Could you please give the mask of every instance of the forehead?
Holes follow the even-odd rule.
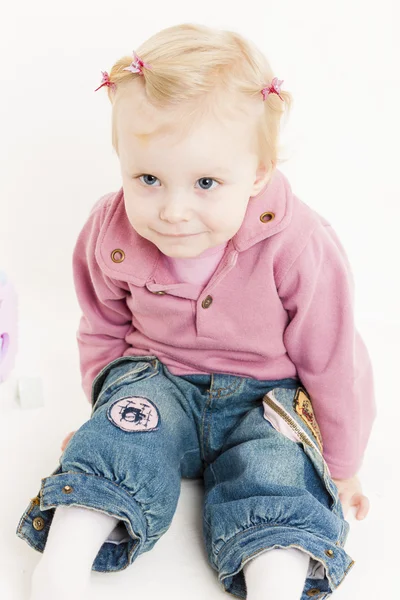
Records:
[[[254,150],[256,116],[240,109],[232,110],[231,106],[225,111],[215,110],[187,105],[165,109],[153,106],[140,94],[126,94],[118,100],[116,111],[116,126],[120,158],[140,156],[143,160],[150,156],[164,156],[176,153],[199,159],[208,155],[224,157],[233,157]]]

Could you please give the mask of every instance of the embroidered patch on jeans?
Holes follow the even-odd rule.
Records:
[[[151,401],[146,398],[140,397],[127,397],[116,401],[110,406],[107,412],[108,419],[116,426],[126,432],[150,431],[155,429],[159,422],[159,416],[157,408]]]
[[[317,441],[317,442],[322,454],[323,450],[323,445],[321,433],[317,422],[315,416],[311,400],[303,388],[299,387],[296,392],[294,400],[294,407],[297,413],[301,418],[313,434]]]

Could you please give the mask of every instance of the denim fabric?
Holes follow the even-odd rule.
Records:
[[[310,399],[298,378],[263,381],[224,374],[175,376],[154,356],[129,356],[112,361],[96,378],[92,388],[92,415],[74,435],[60,458],[58,467],[50,476],[43,478],[39,493],[30,503],[19,522],[17,535],[39,551],[43,551],[55,509],[59,505],[79,505],[110,514],[120,520],[119,526],[103,544],[93,564],[93,570],[106,572],[122,570],[131,564],[139,554],[149,551],[170,526],[178,501],[181,478],[204,478],[203,534],[209,562],[216,571],[223,588],[234,596],[247,598],[242,566],[257,555],[274,547],[299,547],[311,556],[310,566],[302,598],[327,598],[341,582],[354,563],[343,548],[349,531],[335,485],[321,451],[319,432]],[[304,411],[296,409],[298,398],[309,399]]]

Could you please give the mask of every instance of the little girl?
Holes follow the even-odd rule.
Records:
[[[293,194],[287,178],[277,168],[280,119],[293,100],[258,49],[238,34],[186,23],[163,30],[144,43],[133,56],[120,59],[101,81],[112,103],[112,141],[121,165],[122,188],[99,199],[79,235],[73,256],[75,287],[82,311],[78,336],[83,386],[92,407],[91,418],[65,440],[57,469],[42,481],[41,489],[21,517],[17,534],[44,555],[33,574],[31,600],[85,598],[91,570],[110,572],[125,569],[142,553],[150,550],[171,524],[179,495],[181,478],[204,478],[203,534],[209,561],[225,591],[247,600],[327,598],[338,587],[354,563],[343,549],[349,530],[344,513],[352,503],[361,519],[368,513],[368,504],[357,477],[375,416],[372,368],[368,352],[354,324],[354,285],[349,261],[330,223]]]

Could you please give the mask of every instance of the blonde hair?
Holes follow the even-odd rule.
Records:
[[[256,46],[236,32],[214,29],[203,25],[186,23],[167,28],[156,33],[135,50],[141,60],[150,65],[151,69],[143,68],[143,74],[122,70],[132,64],[133,56],[124,56],[114,64],[109,74],[109,80],[117,85],[107,88],[109,98],[113,106],[112,129],[112,144],[118,155],[118,143],[116,129],[116,109],[120,95],[127,90],[139,91],[138,85],[147,106],[162,109],[167,118],[172,111],[178,116],[178,121],[170,120],[170,126],[177,128],[187,127],[208,110],[217,111],[221,109],[225,114],[241,105],[246,106],[245,113],[259,115],[256,132],[260,161],[272,165],[272,170],[283,160],[278,157],[278,147],[281,118],[285,111],[289,113],[292,103],[292,95],[284,90],[279,91],[283,101],[274,93],[268,95],[264,102],[261,89],[270,84],[275,76],[266,58]]]

